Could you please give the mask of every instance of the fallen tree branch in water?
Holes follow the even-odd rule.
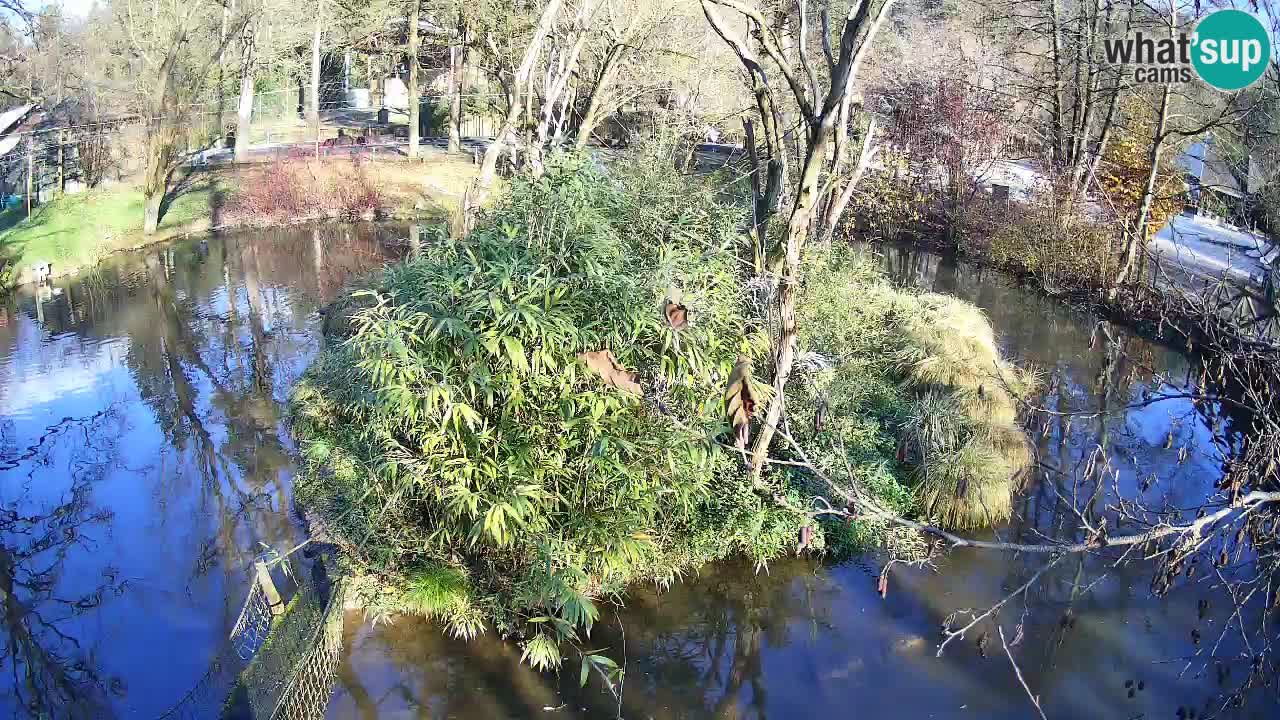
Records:
[[[848,504],[844,510],[830,507],[810,513],[814,515],[832,515],[853,519],[868,516],[883,520],[936,537],[951,546],[1001,551],[1049,554],[1081,553],[1112,547],[1140,545],[1173,536],[1199,538],[1204,530],[1219,521],[1239,512],[1247,513],[1258,507],[1272,503],[1280,503],[1280,491],[1252,491],[1239,497],[1231,504],[1188,523],[1158,525],[1145,532],[1118,536],[1107,536],[1104,525],[1094,529],[1086,526],[1090,536],[1085,541],[1072,543],[1020,543],[976,540],[962,537],[939,527],[909,519],[884,507],[868,493],[852,484],[847,488],[837,483],[812,463],[802,448],[786,430],[775,427],[775,432],[786,440],[801,458],[801,462],[783,461],[786,465],[803,467],[825,483],[830,490]],[[854,476],[850,467],[849,478]]]
[[[1036,695],[1031,691],[1011,653],[1009,646],[1005,638],[1002,627],[998,627],[999,634],[1001,638],[1003,647],[1017,678],[1023,687],[1042,720],[1048,720],[1044,712]]]

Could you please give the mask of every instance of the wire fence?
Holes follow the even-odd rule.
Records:
[[[324,716],[333,689],[342,648],[342,629],[344,606],[342,581],[328,582],[332,561],[327,555],[315,558],[310,582],[303,582],[289,572],[299,586],[281,615],[274,615],[268,596],[255,571],[248,573],[249,592],[226,642],[197,684],[156,720],[204,720],[221,717],[250,717],[262,720],[315,720]]]
[[[342,585],[340,581],[332,593],[305,652],[298,661],[288,679],[270,716],[270,720],[318,720],[324,717],[334,685],[342,648],[342,634],[344,603],[341,596]]]

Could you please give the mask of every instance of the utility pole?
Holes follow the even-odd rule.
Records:
[[[58,173],[60,194],[65,194],[66,190],[65,177],[65,155],[66,133],[65,129],[59,131],[58,161],[59,165]]]

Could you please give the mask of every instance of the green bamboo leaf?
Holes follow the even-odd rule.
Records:
[[[511,362],[516,371],[521,374],[527,374],[529,371],[529,366],[525,356],[524,348],[522,344],[517,338],[505,335],[502,339],[502,343]]]

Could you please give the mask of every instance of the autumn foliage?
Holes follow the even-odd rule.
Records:
[[[1116,133],[1104,152],[1097,179],[1105,212],[1121,223],[1132,223],[1141,205],[1151,167],[1150,152],[1154,134],[1155,120],[1150,109],[1136,102],[1128,102],[1125,108],[1127,123]],[[1146,228],[1147,239],[1153,237],[1175,215],[1181,211],[1185,188],[1180,175],[1170,158],[1175,153],[1165,152],[1158,170]]]

